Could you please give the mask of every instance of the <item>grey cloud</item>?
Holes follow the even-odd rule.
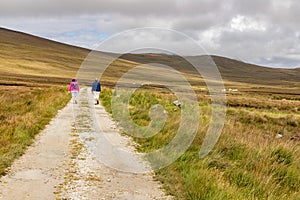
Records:
[[[220,47],[217,51],[222,54],[229,56],[233,58],[237,58],[248,62],[259,63],[268,63],[269,67],[277,61],[278,63],[277,67],[282,66],[291,67],[295,67],[296,61],[291,58],[290,53],[294,53],[294,57],[300,56],[300,46],[298,45],[300,41],[296,36],[294,32],[286,29],[278,28],[275,26],[271,26],[265,31],[246,31],[244,32],[228,30],[223,31],[220,35],[216,40]],[[286,65],[283,65],[283,61],[286,61]],[[282,59],[272,59],[276,57]],[[292,62],[287,62],[289,60],[293,60]],[[271,63],[270,58],[272,61]]]
[[[204,15],[201,15],[193,17],[194,18],[188,17],[183,17],[178,19],[172,24],[172,28],[177,30],[186,31],[192,31],[190,32],[197,31],[202,31],[209,28],[215,24],[216,22],[214,18],[216,16],[212,16],[212,14],[208,14]]]
[[[97,40],[98,32],[104,35],[102,39],[111,35],[127,29],[141,27],[162,27],[176,30],[184,33],[203,44],[209,53],[232,57],[251,62],[265,62],[273,58],[273,62],[286,62],[300,55],[299,35],[300,25],[298,21],[300,17],[300,1],[294,0],[250,0],[178,0],[155,0],[151,1],[137,0],[92,0],[80,1],[66,0],[62,1],[56,0],[51,1],[41,0],[29,0],[23,1],[12,0],[1,2],[0,13],[0,26],[3,26],[28,32],[71,43],[73,38],[64,33],[75,32],[80,35],[74,43],[93,47],[91,39]],[[245,21],[232,27],[232,20],[238,17],[245,17]],[[248,20],[262,24],[263,30],[253,28],[247,21]],[[182,42],[177,38],[169,37],[170,44]],[[293,59],[288,65],[297,64]],[[161,36],[160,40],[166,40],[165,36]],[[137,40],[146,38],[137,38],[143,36],[136,36]],[[129,45],[125,40],[123,46]],[[185,52],[191,52],[187,47]],[[295,54],[291,59],[290,53]],[[82,32],[79,30],[87,30]]]
[[[163,1],[155,0],[151,1],[129,0],[121,0],[123,1],[113,0],[108,1],[102,0],[87,0],[83,1],[63,0],[65,1],[58,0],[54,0],[50,1],[46,0],[32,0],[22,1],[13,0],[9,1],[1,2],[0,12],[2,16],[18,15],[22,16],[49,15],[47,16],[66,15],[91,14],[120,13],[124,15],[132,15],[139,14],[144,15],[150,13],[168,13],[176,10],[174,1],[168,0]]]
[[[272,0],[262,0],[264,1],[258,0],[250,0],[252,1],[246,0],[231,0],[231,8],[230,12],[237,13],[235,14],[252,15],[250,16],[267,13],[270,8],[271,10],[272,4]]]

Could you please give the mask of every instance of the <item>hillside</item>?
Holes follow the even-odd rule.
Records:
[[[246,63],[232,59],[218,56],[211,56],[218,67],[222,75],[228,80],[243,81],[251,80],[252,82],[256,82],[250,79],[255,79],[257,83],[261,83],[259,81],[274,83],[282,81],[289,81],[294,82],[292,81],[300,82],[300,69],[282,69],[265,67]]]
[[[270,68],[247,63],[224,57],[212,55],[211,57],[214,62],[218,68],[224,80],[228,81],[261,84],[275,85],[286,84],[286,82],[300,82],[300,69],[282,69]],[[155,62],[171,66],[178,70],[184,71],[188,73],[195,72],[189,63],[184,60],[183,58],[176,56],[161,54],[125,54],[122,58],[140,63],[144,63]],[[204,63],[208,56],[194,56],[192,57],[188,57],[189,60],[192,60],[198,63]]]
[[[72,76],[75,75],[82,61],[89,52],[89,50],[60,43],[34,36],[23,33],[0,28],[0,84],[25,84],[26,82],[45,83],[49,82],[54,83],[63,83]]]

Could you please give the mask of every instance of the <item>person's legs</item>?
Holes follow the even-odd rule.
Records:
[[[94,95],[95,105],[99,104],[99,98],[100,92],[94,91],[93,93]]]
[[[79,92],[75,91],[70,92],[72,93],[72,102],[76,104],[77,102],[76,98],[78,94],[78,93]]]

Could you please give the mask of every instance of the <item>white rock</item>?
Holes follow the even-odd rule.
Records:
[[[279,139],[283,137],[283,135],[281,134],[277,134],[276,138]]]
[[[180,102],[177,100],[173,102],[173,104],[179,107],[181,107],[181,102]]]

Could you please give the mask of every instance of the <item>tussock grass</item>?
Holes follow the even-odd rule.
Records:
[[[265,101],[269,96],[262,95],[257,98],[248,98],[249,93],[240,93],[236,95],[229,96],[227,119],[221,137],[211,153],[203,159],[199,159],[199,151],[208,126],[210,115],[210,107],[209,100],[199,93],[199,99],[203,100],[199,104],[201,111],[200,121],[201,125],[191,146],[182,156],[173,163],[165,168],[156,171],[156,179],[162,182],[168,193],[173,195],[178,199],[279,199],[299,199],[300,195],[300,153],[299,140],[291,139],[299,134],[300,117],[295,108],[299,105],[299,101],[291,100],[283,101],[279,100]],[[171,103],[177,98],[171,94],[167,93],[141,89],[135,92],[130,101],[130,114],[136,124],[147,126],[150,119],[148,114],[150,106],[158,103],[162,105],[168,113],[167,122],[161,131],[154,136],[146,138],[133,138],[138,144],[138,150],[142,152],[150,152],[163,147],[174,137],[180,122],[180,110]],[[105,88],[101,94],[101,99],[107,110],[111,112],[111,90]],[[284,135],[280,140],[275,137],[279,133]]]

